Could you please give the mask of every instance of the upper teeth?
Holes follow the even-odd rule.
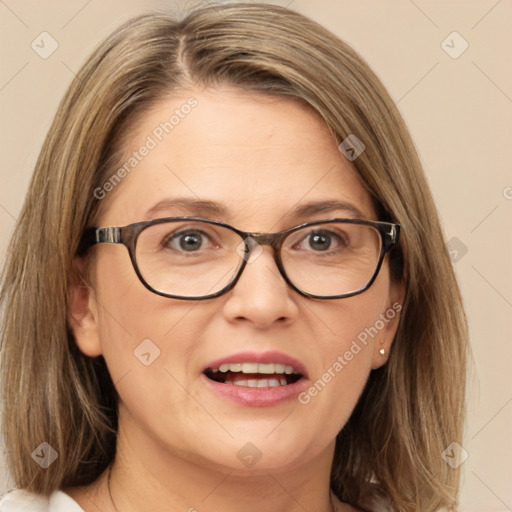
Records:
[[[254,363],[237,363],[233,364],[223,364],[218,368],[213,368],[212,371],[215,372],[219,371],[224,373],[229,371],[232,372],[241,372],[245,374],[253,374],[257,373],[262,374],[273,374],[278,373],[291,374],[296,373],[293,367],[288,365],[269,363],[270,364]]]

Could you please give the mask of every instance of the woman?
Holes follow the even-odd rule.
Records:
[[[456,507],[460,474],[442,460],[441,453],[462,435],[467,334],[461,301],[427,182],[403,120],[379,80],[352,49],[314,22],[290,10],[264,4],[229,4],[197,8],[180,22],[165,14],[142,15],[121,26],[93,53],[70,86],[44,144],[10,249],[3,276],[2,301],[5,311],[2,337],[3,429],[12,477],[20,489],[5,496],[0,510],[169,511],[265,510],[274,511],[429,511]]]

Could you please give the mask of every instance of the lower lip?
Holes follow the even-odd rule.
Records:
[[[297,399],[298,395],[307,388],[308,379],[302,378],[291,384],[281,386],[261,388],[254,388],[221,383],[211,380],[202,373],[201,377],[212,391],[222,397],[233,401],[245,406],[254,407],[268,407],[278,405],[293,399]]]

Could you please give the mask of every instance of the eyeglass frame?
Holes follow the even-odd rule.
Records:
[[[400,225],[388,222],[346,218],[333,218],[308,222],[274,233],[246,232],[220,221],[198,217],[185,216],[161,218],[134,223],[120,227],[87,228],[82,236],[77,254],[82,257],[92,246],[103,243],[108,243],[124,245],[128,250],[132,265],[140,281],[149,291],[164,297],[183,300],[205,300],[218,297],[233,289],[239,280],[250,258],[241,257],[242,262],[236,274],[230,283],[216,293],[200,296],[183,296],[165,293],[157,290],[147,283],[139,269],[135,256],[137,240],[141,232],[153,225],[183,221],[192,221],[201,222],[229,229],[242,238],[247,257],[255,246],[254,242],[259,245],[270,245],[274,250],[274,260],[281,275],[289,286],[301,295],[308,298],[326,300],[346,298],[360,294],[366,291],[371,287],[379,273],[386,254],[399,242],[400,234]],[[287,276],[281,257],[281,250],[284,240],[292,233],[307,227],[322,224],[341,223],[370,226],[377,230],[381,239],[380,253],[374,273],[366,285],[358,290],[333,296],[324,296],[311,294],[300,289]]]

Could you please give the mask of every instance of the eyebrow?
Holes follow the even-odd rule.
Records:
[[[224,218],[229,217],[229,212],[227,208],[221,204],[214,201],[189,198],[176,198],[172,199],[165,199],[152,206],[146,213],[146,218],[153,218],[162,212],[177,209],[183,211],[188,215],[197,216]],[[336,211],[341,211],[353,218],[359,219],[363,219],[367,217],[359,208],[349,202],[336,200],[325,200],[321,201],[312,201],[298,206],[283,216],[289,218],[302,217],[306,217],[323,213],[327,213],[331,214]]]
[[[165,199],[152,206],[146,213],[146,218],[151,218],[163,211],[173,210],[171,209],[185,210],[187,214],[190,214],[194,216],[225,216],[227,212],[227,209],[219,203],[213,201],[188,198],[176,198],[174,199]]]
[[[323,213],[332,213],[336,211],[342,211],[357,219],[365,219],[367,216],[357,207],[351,203],[345,201],[333,200],[326,200],[322,201],[314,201],[299,206],[291,212],[292,215],[299,216],[308,216]]]

